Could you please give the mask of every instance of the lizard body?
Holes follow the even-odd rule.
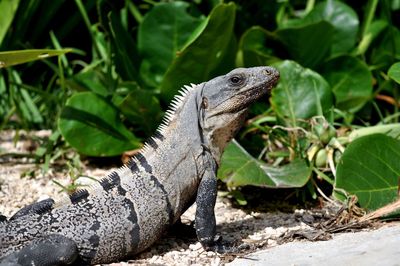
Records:
[[[0,263],[4,265],[33,264],[38,265],[75,264],[93,264],[114,262],[141,252],[161,237],[164,232],[179,219],[182,213],[196,200],[197,206],[195,220],[197,237],[205,249],[213,249],[216,245],[216,225],[214,211],[217,189],[216,173],[223,150],[243,123],[249,105],[271,90],[279,78],[279,73],[272,67],[238,68],[227,74],[197,85],[186,86],[174,100],[166,114],[163,122],[141,151],[124,166],[114,171],[89,188],[80,190],[57,202],[48,199],[25,207],[8,220],[0,221]]]

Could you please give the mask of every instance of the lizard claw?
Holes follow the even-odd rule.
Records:
[[[236,253],[242,250],[250,248],[248,244],[242,244],[238,246],[234,246],[224,245],[222,242],[222,236],[220,235],[216,235],[214,238],[214,243],[211,245],[203,245],[203,248],[207,251],[212,251],[220,254],[235,253]]]
[[[221,254],[234,253],[238,251],[236,247],[233,247],[222,244],[219,243],[212,246],[209,246],[204,249],[207,251],[212,251]]]

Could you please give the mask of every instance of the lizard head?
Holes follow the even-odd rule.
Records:
[[[264,95],[270,92],[279,79],[279,73],[274,67],[254,67],[252,68],[240,68],[233,70],[226,75],[220,76],[202,84],[201,97],[201,102],[199,106],[199,114],[205,140],[211,144],[210,147],[217,148],[214,152],[217,158],[220,156],[224,148],[241,126],[244,120],[248,107],[254,102]]]

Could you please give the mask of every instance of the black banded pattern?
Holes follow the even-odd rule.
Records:
[[[152,173],[152,168],[148,162],[147,161],[144,155],[140,153],[136,154],[135,156],[138,160],[139,161],[141,166],[144,168],[147,173]]]
[[[120,185],[120,177],[116,171],[113,171],[106,177],[99,181],[100,185],[102,186],[105,191],[107,191],[116,187]]]
[[[138,171],[138,167],[134,159],[135,158],[132,158],[128,161],[127,166],[131,171],[133,173]]]
[[[30,214],[36,214],[40,215],[44,213],[48,212],[52,210],[55,202],[53,199],[49,198],[44,200],[43,200],[24,207],[22,208],[11,217],[9,221],[14,220],[23,216]]]
[[[153,148],[153,149],[157,149],[158,147],[158,145],[153,137],[152,137],[148,139],[146,143],[147,144]]]
[[[157,130],[153,136],[153,138],[158,139],[161,141],[162,141],[166,138],[159,132]]]
[[[76,204],[78,202],[85,199],[89,196],[89,192],[85,189],[80,189],[75,192],[69,195],[70,199],[72,204]]]

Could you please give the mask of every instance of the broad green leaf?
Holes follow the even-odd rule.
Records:
[[[369,210],[374,210],[392,202],[398,198],[398,192],[400,172],[400,141],[381,134],[374,134],[367,136],[361,137],[350,144],[345,150],[337,167],[337,174],[335,182],[335,186],[336,190],[343,190],[358,197],[358,201],[360,206]]]
[[[187,11],[189,3],[177,1],[175,2],[157,4],[148,12],[139,26],[138,33],[138,48],[140,53],[144,60],[141,67],[142,74],[153,80],[155,84],[160,84],[163,76],[173,60],[184,46],[192,34],[205,18],[203,17],[197,18],[190,15]]]
[[[134,126],[135,124],[135,129],[144,131],[147,135],[151,135],[155,130],[160,122],[162,117],[161,118],[162,111],[158,100],[153,93],[147,90],[135,89],[131,91],[118,106],[121,111],[129,120]]]
[[[47,49],[33,49],[31,50],[24,50],[14,51],[0,52],[0,68],[8,67],[14,65],[25,63],[32,61],[39,60],[50,57],[55,56],[61,55],[72,51],[72,49],[55,50]]]
[[[0,46],[14,18],[16,12],[18,8],[20,0],[0,0],[0,8],[1,12],[0,21]]]
[[[171,64],[166,73],[161,84],[161,92],[164,99],[170,100],[183,85],[191,83],[199,83],[210,79],[210,74],[215,68],[219,66],[229,43],[231,42],[235,17],[235,4],[231,2],[227,4],[220,4],[213,9],[207,19],[205,26],[202,31],[197,34],[195,38],[178,53]]]
[[[343,111],[356,112],[372,97],[372,75],[366,64],[362,61],[354,57],[348,56],[341,56],[325,62],[321,72],[331,86],[333,92],[336,100],[336,107]]]
[[[389,68],[388,72],[388,76],[392,79],[399,84],[400,84],[400,62],[394,64]]]
[[[140,59],[137,50],[136,45],[131,35],[123,26],[121,22],[121,16],[117,16],[114,11],[109,14],[109,25],[111,33],[111,37],[114,53],[115,51],[114,57],[116,69],[123,80],[136,80],[139,75],[139,63]]]
[[[76,91],[91,91],[97,94],[105,97],[111,94],[111,88],[106,88],[102,83],[102,77],[103,73],[99,69],[93,68],[85,68],[85,69],[71,77],[67,82],[68,86]]]
[[[276,167],[270,166],[263,162],[254,158],[235,141],[232,141],[227,147],[222,157],[222,162],[218,172],[218,177],[228,184],[228,186],[240,186],[249,185],[276,188],[301,187],[305,185],[309,179],[311,173],[311,169],[304,160],[296,159],[287,165],[280,167]]]
[[[272,106],[277,116],[284,121],[287,126],[294,127],[298,126],[298,120],[312,118],[310,117],[324,115],[332,106],[332,96],[329,84],[317,73],[309,69],[304,68],[295,62],[291,61],[284,61],[281,63],[276,65],[276,66],[280,72],[280,81],[277,86],[277,87],[272,90],[271,101]]]
[[[213,70],[209,73],[210,78],[224,74],[230,72],[230,71],[238,66],[235,65],[236,61],[236,57],[238,49],[238,42],[235,36],[232,34],[230,40],[221,56],[218,60],[218,63]]]
[[[118,155],[127,150],[138,148],[141,144],[138,140],[123,124],[120,119],[118,111],[104,98],[92,92],[83,92],[75,94],[69,98],[62,112],[58,122],[61,133],[67,142],[81,153],[92,156],[113,156]]]
[[[335,31],[334,27],[329,23],[325,21],[321,21],[319,22],[299,27],[286,28],[277,30],[275,34],[280,41],[284,44],[292,59],[293,59],[302,65],[306,67],[314,68],[324,61],[329,54],[332,44],[334,31]]]
[[[279,29],[300,27],[299,28],[324,21],[329,23],[333,27],[330,51],[330,55],[345,53],[354,47],[358,31],[359,21],[356,12],[350,7],[341,1],[333,0],[319,2],[305,17],[298,19],[293,19],[285,20],[279,25]],[[312,48],[319,47],[317,42]],[[321,36],[316,33],[317,38]],[[306,63],[302,65],[308,66]],[[323,37],[322,41],[325,41]]]
[[[333,0],[329,0],[322,2],[318,3],[310,13],[305,17],[304,22],[307,23],[313,23],[322,21],[326,21],[330,23],[334,28],[331,51],[331,55],[348,52],[349,50],[353,48],[356,42],[357,32],[358,34],[359,21],[356,12],[350,7],[344,3],[339,1]]]
[[[279,60],[274,54],[272,49],[267,46],[269,39],[272,39],[272,34],[263,28],[259,26],[253,26],[243,33],[239,43],[239,49],[237,61],[237,64],[241,66],[248,67],[262,65],[269,65],[273,62]]]

